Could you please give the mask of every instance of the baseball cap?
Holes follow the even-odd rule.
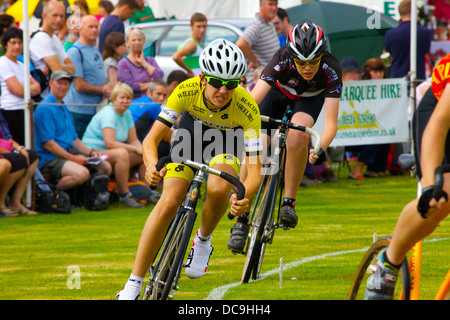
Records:
[[[69,80],[73,79],[72,78],[72,76],[67,72],[63,70],[57,70],[53,72],[52,73],[50,79],[51,80],[59,80],[65,78]]]
[[[340,63],[341,69],[343,71],[357,70],[359,71],[360,69],[359,64],[355,57],[351,56],[347,56],[343,58]]]

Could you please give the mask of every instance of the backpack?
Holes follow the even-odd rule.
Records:
[[[97,172],[92,173],[83,185],[81,194],[82,202],[85,208],[89,210],[95,211],[99,211],[104,210],[109,206],[110,194],[108,190],[108,185],[109,177],[105,174]]]
[[[157,192],[152,190],[143,182],[138,180],[132,179],[128,184],[129,191],[133,196],[134,199],[143,204],[146,205],[149,203],[157,204],[158,200],[161,195]],[[117,185],[116,181],[110,181],[108,184],[108,189],[111,194],[111,201],[115,202],[119,201],[119,197],[117,189]]]
[[[43,179],[35,179],[35,192],[36,190],[35,200],[36,210],[41,212],[48,213],[58,213],[67,214],[71,213],[71,205],[70,198],[67,193],[59,189],[54,185],[49,183]]]
[[[41,93],[47,88],[49,84],[49,80],[51,75],[51,71],[49,69],[49,74],[45,75],[42,71],[34,67],[34,66],[30,59],[30,73],[33,78],[40,84],[41,89]],[[43,32],[45,31],[39,29],[31,34],[30,36],[30,40],[39,32]],[[31,98],[35,99],[38,103],[42,100],[42,96],[38,95]]]

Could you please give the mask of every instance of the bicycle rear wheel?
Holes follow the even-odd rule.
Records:
[[[249,241],[248,242],[247,252],[241,282],[247,284],[251,277],[254,281],[258,278],[261,268],[267,242],[268,239],[267,232],[273,232],[273,212],[275,204],[277,192],[277,186],[279,177],[279,173],[269,177],[262,191],[262,197],[252,223]]]
[[[370,265],[374,265],[383,251],[390,244],[391,238],[386,237],[378,240],[367,250],[357,270],[348,296],[348,300],[363,300],[367,281],[371,274]],[[411,283],[409,268],[406,257],[401,266],[395,290],[394,295],[394,299],[399,299],[402,292],[402,300],[409,300]]]
[[[180,220],[173,236],[169,241],[167,248],[160,258],[159,267],[154,273],[153,282],[150,295],[150,299],[155,300],[161,300],[172,299],[177,288],[178,279],[179,279],[183,261],[189,242],[192,231],[196,218],[196,211],[188,210]]]

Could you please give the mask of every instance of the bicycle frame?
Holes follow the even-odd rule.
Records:
[[[279,223],[279,214],[282,201],[284,169],[284,163],[286,160],[286,140],[289,129],[293,129],[305,132],[313,135],[316,139],[314,149],[316,154],[320,151],[321,139],[320,134],[309,128],[291,123],[292,109],[288,106],[282,120],[272,118],[265,116],[261,116],[261,120],[279,125],[279,129],[276,142],[269,166],[264,169],[264,178],[259,188],[249,220],[249,224],[251,228],[245,248],[243,252],[246,256],[241,282],[245,283],[249,281],[250,277],[256,280],[260,271],[267,243],[272,243],[274,235],[274,231],[281,226],[285,229],[290,228]],[[274,210],[279,190],[280,192],[278,216],[276,220],[274,218]]]
[[[183,264],[184,257],[197,215],[196,210],[200,188],[203,182],[204,173],[207,172],[221,177],[237,187],[237,196],[239,200],[244,198],[245,192],[245,188],[241,182],[236,178],[229,174],[209,167],[208,165],[188,160],[181,161],[192,168],[197,169],[194,177],[190,184],[187,194],[174,219],[165,238],[164,244],[155,265],[150,267],[150,283],[145,289],[143,299],[161,299],[172,298],[177,286]],[[155,167],[159,172],[166,163],[172,162],[170,155],[160,159]]]
[[[419,300],[420,293],[421,271],[422,258],[423,246],[423,240],[419,241],[412,247],[409,265],[411,280],[410,300]],[[440,300],[449,299],[448,295],[450,294],[450,268],[436,295],[434,299],[436,300]],[[442,166],[436,170],[436,184],[442,187],[443,181],[442,173],[450,171],[450,166]],[[420,181],[418,181],[418,198],[421,194]],[[402,298],[402,295],[399,297]]]

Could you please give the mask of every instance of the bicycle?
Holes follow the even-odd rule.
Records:
[[[182,162],[186,165],[196,170],[194,177],[189,187],[187,194],[183,203],[179,208],[176,216],[172,222],[157,260],[150,267],[150,280],[144,291],[142,300],[160,300],[173,299],[181,273],[182,267],[184,267],[183,261],[185,257],[197,216],[196,208],[199,196],[199,192],[203,182],[203,178],[205,173],[213,174],[219,176],[237,187],[237,196],[238,200],[243,199],[245,194],[245,188],[242,183],[238,179],[227,173],[211,168],[206,164],[200,163],[185,159]],[[158,172],[168,163],[172,162],[171,155],[160,158],[156,166]]]
[[[419,300],[420,280],[421,269],[422,247],[423,241],[421,240],[414,245],[411,249],[409,264],[406,256],[400,268],[399,276],[401,280],[397,280],[395,291],[399,295],[394,298],[401,300]],[[348,300],[358,300],[364,298],[365,285],[360,292],[361,283],[367,283],[367,278],[371,275],[372,271],[370,266],[375,264],[383,250],[387,248],[391,240],[391,237],[385,237],[378,240],[374,239],[374,243],[366,252],[357,270],[348,296]],[[450,268],[435,297],[435,300],[446,300],[450,299]],[[442,188],[443,184],[443,174],[450,171],[450,165],[442,165],[435,170],[435,185]],[[399,158],[399,165],[404,170],[413,169],[414,163],[414,157],[411,155],[401,155]]]
[[[278,228],[288,229],[290,228],[281,224],[277,214],[276,221],[274,217],[276,200],[279,193],[278,215],[280,212],[284,182],[284,167],[286,159],[286,140],[289,129],[298,130],[312,135],[316,138],[314,149],[316,154],[320,151],[321,137],[317,132],[310,128],[291,123],[292,111],[290,106],[288,106],[282,119],[276,119],[266,116],[261,116],[262,121],[273,123],[279,126],[276,143],[272,157],[270,157],[270,166],[264,167],[264,176],[255,198],[252,211],[249,220],[250,230],[244,251],[238,252],[246,255],[241,281],[243,283],[247,283],[250,279],[255,280],[258,278],[261,268],[267,244],[271,244],[273,240],[275,231]]]

